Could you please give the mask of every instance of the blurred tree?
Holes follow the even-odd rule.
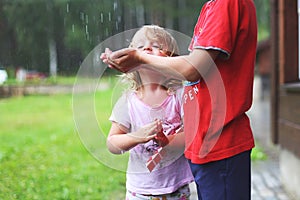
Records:
[[[269,37],[270,31],[270,1],[268,0],[254,0],[256,7],[257,14],[258,28],[258,39],[261,40],[265,39],[265,38]]]
[[[92,49],[107,38],[122,31],[140,27],[145,24],[155,24],[181,32],[191,37],[193,32],[193,29],[202,6],[207,0],[190,1],[188,0],[128,0],[124,1],[120,0],[44,0],[29,0],[25,1],[13,0],[0,0],[0,63],[16,67],[21,66],[27,69],[35,69],[43,72],[47,72],[52,75],[56,75],[57,71],[61,74],[72,74],[76,73],[82,61]],[[257,11],[258,21],[261,35],[267,35],[269,30],[269,2],[266,0],[255,0]]]
[[[29,69],[34,67],[38,67],[39,64],[45,62],[42,60],[47,52],[40,49],[46,41],[42,38],[45,38],[46,33],[45,26],[43,25],[47,24],[47,18],[38,16],[43,16],[43,13],[46,13],[46,8],[42,2],[30,2],[22,3],[21,1],[15,2],[6,1],[6,2],[3,6],[3,10],[5,14],[8,23],[7,30],[13,32],[14,39],[16,43],[16,49],[7,49],[11,51],[17,51],[11,54],[16,56],[11,61],[13,65],[21,65]],[[24,66],[25,62],[27,64]]]
[[[16,48],[9,49],[14,56],[11,62],[12,65],[17,66],[21,66],[27,69],[37,69],[44,72],[49,72],[49,66],[51,66],[55,69],[50,70],[52,75],[56,75],[57,57],[57,51],[56,44],[60,37],[60,30],[63,24],[57,14],[57,8],[52,1],[34,1],[6,1],[3,8],[8,24],[8,30],[12,30],[14,38],[12,40],[16,40]]]

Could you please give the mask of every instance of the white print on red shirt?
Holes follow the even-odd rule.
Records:
[[[188,103],[187,102],[187,100],[193,101],[195,98],[195,94],[196,96],[199,92],[199,90],[196,84],[195,86],[194,86],[190,89],[185,91],[183,98],[184,100],[184,104]]]

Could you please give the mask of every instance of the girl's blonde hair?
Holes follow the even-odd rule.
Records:
[[[145,25],[137,31],[133,37],[129,47],[137,48],[137,39],[140,34],[144,34],[144,38],[145,36],[149,41],[154,42],[160,45],[160,50],[166,54],[168,56],[175,56],[179,55],[179,49],[176,41],[170,33],[163,28],[159,26],[155,25]],[[143,85],[142,81],[138,71],[133,72],[121,75],[123,79],[123,81],[128,82],[130,83],[130,87],[132,90],[136,90]],[[175,90],[182,85],[182,81],[181,80],[173,79],[167,79],[162,85],[168,89],[169,90],[173,91]]]
[[[131,42],[129,46],[130,47],[136,48],[138,44],[137,43],[140,35],[143,34],[144,37],[148,40],[152,42],[155,42],[160,45],[160,50],[164,52],[166,55],[170,56],[174,56],[179,54],[179,51],[178,46],[176,41],[170,33],[163,28],[159,26],[155,25],[145,25],[137,31],[133,37]]]

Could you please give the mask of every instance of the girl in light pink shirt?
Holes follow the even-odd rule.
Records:
[[[189,199],[190,195],[189,184],[194,180],[188,163],[183,154],[184,148],[184,139],[182,117],[183,119],[182,101],[182,84],[180,80],[170,79],[156,71],[141,66],[137,71],[122,76],[131,83],[131,89],[125,92],[117,102],[110,118],[112,125],[107,140],[107,144],[109,151],[115,154],[119,154],[129,151],[129,158],[126,179],[126,200],[143,200],[158,199],[182,200]],[[165,30],[159,26],[151,25],[149,26],[143,26],[134,36],[130,46],[146,53],[159,56],[173,56],[178,54],[178,49],[177,44],[173,37]]]

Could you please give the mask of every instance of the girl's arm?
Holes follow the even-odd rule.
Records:
[[[112,122],[112,125],[109,134],[107,138],[107,146],[110,152],[114,154],[121,154],[129,150],[137,145],[141,143],[145,143],[155,138],[158,131],[161,127],[157,121],[154,121],[142,127],[138,130],[134,132],[128,133],[128,129],[121,125],[115,122]]]

